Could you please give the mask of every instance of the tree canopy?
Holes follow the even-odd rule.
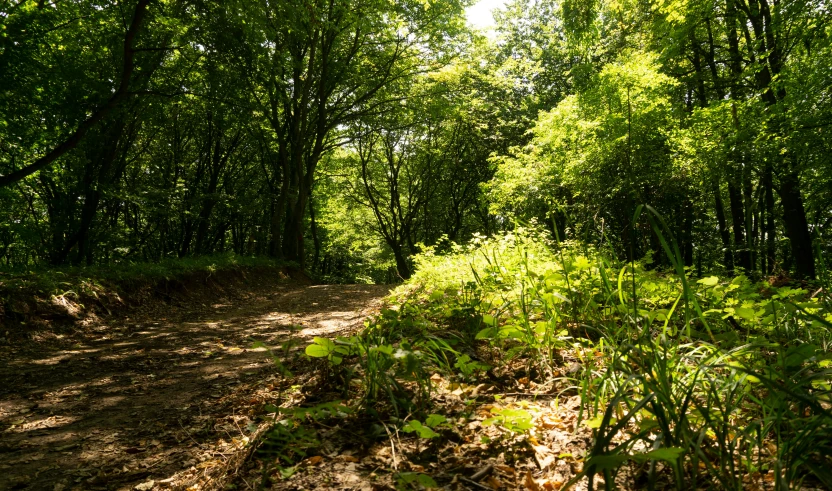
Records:
[[[418,0],[210,2],[140,0],[129,2],[73,2],[13,1],[0,7],[0,202],[0,260],[5,267],[145,261],[229,251],[282,258],[333,281],[387,281],[412,274],[412,255],[429,246],[441,246],[537,220],[560,237],[610,245],[621,258],[651,256],[654,267],[670,266],[656,233],[632,227],[632,213],[639,204],[651,204],[671,224],[688,266],[698,271],[741,270],[750,275],[812,278],[825,269],[830,216],[829,101],[829,14],[823,2],[749,0],[628,2],[599,0],[511,1],[495,12],[495,31],[488,36],[465,25],[464,9],[470,2]]]

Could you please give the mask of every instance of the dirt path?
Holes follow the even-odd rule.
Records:
[[[184,489],[224,464],[245,445],[252,416],[275,391],[282,378],[266,349],[250,349],[254,341],[262,341],[275,349],[300,350],[313,336],[331,336],[357,329],[390,287],[362,286],[280,286],[231,302],[162,311],[91,326],[84,335],[72,337],[73,346],[40,345],[38,351],[11,346],[0,346],[0,490],[21,489],[59,491],[97,489]],[[292,338],[301,342],[287,344]]]

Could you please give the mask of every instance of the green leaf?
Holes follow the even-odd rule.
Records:
[[[752,320],[756,319],[757,315],[753,309],[744,307],[736,307],[735,310],[735,314],[741,318],[748,320]]]
[[[596,456],[589,459],[586,464],[586,467],[594,466],[596,472],[602,472],[605,470],[615,469],[619,467],[631,457],[625,454],[620,454],[618,455],[606,455]]]
[[[601,426],[603,419],[604,414],[600,412],[593,418],[584,420],[583,423],[585,426],[591,429],[597,429]]]
[[[573,265],[575,269],[580,270],[588,269],[592,266],[588,259],[584,256],[578,256],[575,261]]]
[[[481,330],[476,334],[475,339],[479,340],[486,339],[494,338],[500,331],[496,328],[492,327],[488,327]]]
[[[426,488],[437,488],[438,486],[436,482],[429,476],[425,474],[416,473],[412,472],[402,472],[404,473],[399,473],[396,477],[400,485],[405,484],[417,483]]]
[[[655,449],[644,454],[641,454],[649,460],[660,460],[670,462],[674,462],[685,453],[684,449],[675,447],[669,447],[665,448],[661,448]]]
[[[444,416],[436,414],[432,414],[428,416],[425,422],[426,425],[432,428],[434,428],[443,423],[447,421],[447,420]]]
[[[404,432],[411,433],[415,432],[422,438],[433,438],[438,437],[440,435],[427,426],[424,426],[420,421],[414,420],[409,422],[402,428]]]
[[[306,354],[311,357],[321,358],[329,356],[335,349],[335,345],[334,342],[326,338],[316,337],[313,340],[313,344],[310,344],[305,350]]]
[[[323,358],[329,356],[330,350],[323,346],[315,344],[311,344],[306,347],[305,352],[309,357]]]
[[[432,478],[432,477],[425,474],[418,474],[417,480],[421,485],[427,488],[437,488],[438,486],[436,482]]]
[[[720,279],[716,276],[711,276],[704,278],[700,279],[697,283],[701,284],[705,286],[714,286],[718,284]]]

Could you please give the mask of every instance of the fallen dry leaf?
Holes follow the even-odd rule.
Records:
[[[559,490],[563,484],[563,482],[562,481],[558,481],[546,480],[543,484],[543,488],[548,491],[552,491]]]
[[[303,464],[308,466],[312,466],[320,464],[323,460],[323,457],[319,456],[313,456],[308,458],[303,461]]]
[[[155,485],[155,481],[151,480],[145,482],[135,486],[134,489],[137,491],[150,491]]]
[[[534,491],[541,491],[541,488],[532,476],[531,472],[527,472],[525,476],[524,483],[527,490]]]
[[[551,452],[549,448],[543,445],[531,443],[531,446],[535,452],[534,457],[539,467],[544,470],[546,469],[555,462],[556,458]]]

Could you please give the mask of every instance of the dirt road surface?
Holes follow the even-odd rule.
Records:
[[[120,490],[187,489],[221,472],[245,447],[253,427],[252,416],[284,377],[265,348],[251,349],[254,342],[260,340],[275,351],[300,351],[313,337],[346,334],[361,327],[364,318],[376,308],[390,287],[358,285],[322,285],[314,286],[278,286],[237,296],[231,301],[208,304],[194,303],[169,309],[159,308],[129,317],[94,323],[75,333],[23,348],[14,344],[0,346],[0,490],[23,489],[57,491],[107,489]]]

